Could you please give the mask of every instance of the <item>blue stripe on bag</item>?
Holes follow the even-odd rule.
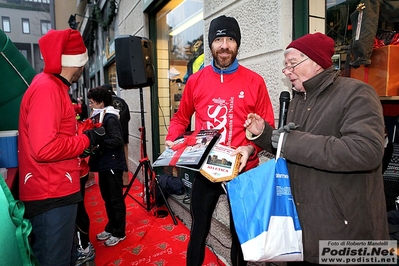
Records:
[[[242,248],[245,260],[250,261],[294,261],[303,260],[302,248],[302,231],[291,191],[289,175],[285,158],[279,158],[277,159],[271,159],[255,168],[241,174],[226,184],[227,192],[233,218],[235,228]],[[270,226],[271,216],[274,222],[272,227]],[[271,248],[277,244],[279,247]],[[269,227],[273,229],[271,233]]]
[[[300,225],[298,216],[293,197],[291,193],[291,189],[289,175],[287,166],[286,162],[284,158],[278,158],[276,164],[276,173],[282,177],[280,178],[276,178],[276,186],[280,189],[280,193],[276,192],[276,208],[275,212],[274,212],[276,216],[288,216],[293,217],[294,225],[296,230],[302,230]],[[287,200],[293,204],[288,207],[285,203]]]

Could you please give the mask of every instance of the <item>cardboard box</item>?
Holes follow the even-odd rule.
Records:
[[[399,58],[399,45],[389,45],[374,49],[371,58],[371,64],[367,67],[363,66],[363,65],[356,69],[351,67],[351,77],[357,79],[361,80],[371,85],[376,91],[379,96],[399,96],[399,71],[397,71],[398,64]]]
[[[18,131],[16,130],[10,130],[8,131],[0,131],[0,168],[13,168],[18,166],[18,150],[17,139]]]

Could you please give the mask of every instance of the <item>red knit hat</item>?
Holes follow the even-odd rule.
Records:
[[[85,47],[83,39],[79,31],[71,29],[67,29],[65,30],[49,30],[48,33],[39,39],[39,47],[44,60],[44,73],[61,74],[61,67],[81,67],[85,65],[88,60],[87,48]]]
[[[334,54],[334,40],[326,35],[319,32],[312,34],[307,34],[291,42],[285,49],[291,48],[295,48],[303,53],[319,65],[324,69],[329,68],[332,64],[332,59],[331,59]]]

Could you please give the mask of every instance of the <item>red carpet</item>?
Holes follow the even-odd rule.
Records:
[[[178,224],[174,225],[170,214],[164,218],[156,218],[153,214],[157,207],[155,207],[149,212],[135,201],[128,196],[126,198],[127,217],[126,228],[126,239],[113,247],[106,247],[102,241],[96,240],[95,235],[103,231],[107,222],[107,218],[102,198],[97,183],[91,186],[86,189],[85,202],[86,208],[90,218],[91,223],[90,228],[90,239],[96,251],[95,266],[112,265],[154,265],[158,266],[167,265],[180,266],[186,264],[186,250],[189,239],[189,229],[177,218]],[[214,255],[207,247],[205,258],[204,265],[211,266],[226,265]],[[142,185],[137,179],[128,193],[140,200],[143,200],[139,196],[142,191]]]

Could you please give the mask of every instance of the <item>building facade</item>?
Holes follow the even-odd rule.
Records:
[[[52,28],[50,12],[50,0],[0,0],[0,12],[2,27],[1,28],[36,71],[38,73],[42,71],[44,66],[41,56],[38,44],[39,38],[45,34],[48,30]]]

